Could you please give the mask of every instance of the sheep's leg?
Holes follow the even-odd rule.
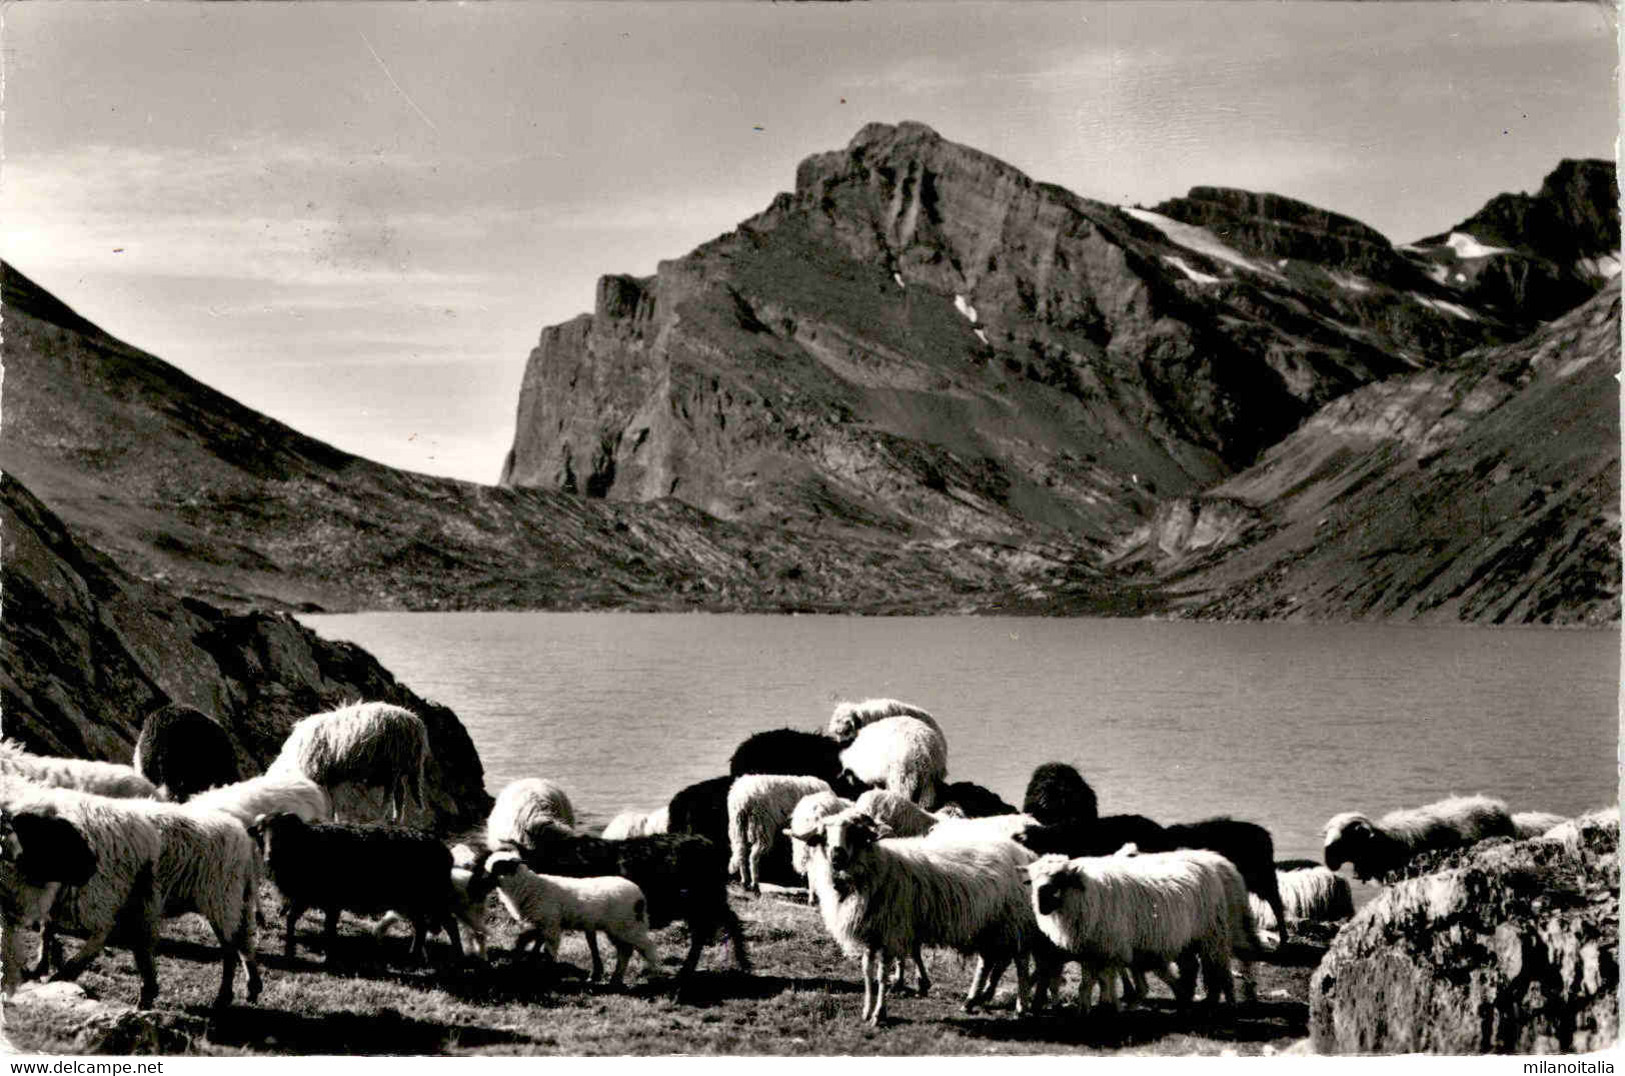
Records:
[[[963,1005],[965,1011],[972,1011],[977,1004],[986,986],[988,978],[988,964],[984,957],[978,953],[976,964],[971,983]]]
[[[337,932],[340,909],[336,906],[325,909],[325,922],[323,936],[324,960],[331,961],[334,957],[337,948],[338,932]]]
[[[455,956],[459,961],[464,955],[464,949],[455,916],[448,912],[442,916],[440,927],[447,935]]]
[[[88,937],[74,956],[61,964],[55,974],[50,977],[49,982],[71,982],[80,975],[106,944],[112,931],[111,925]]]
[[[761,843],[754,843],[749,848],[748,854],[745,858],[748,875],[747,889],[754,893],[760,893],[760,884],[761,866],[768,850],[766,845]]]
[[[235,939],[226,935],[219,927],[211,925],[221,946],[222,960],[221,982],[213,1006],[216,1012],[230,1007],[232,1002],[234,981],[239,957]]]
[[[591,966],[589,981],[596,982],[603,978],[603,966],[596,940],[596,930],[584,930],[584,935],[591,960]]]
[[[611,939],[616,952],[616,963],[615,968],[610,978],[610,984],[619,990],[624,984],[624,975],[632,950],[632,946],[618,939]]]
[[[384,915],[374,926],[371,932],[375,940],[382,941],[394,925],[405,920],[398,912],[391,910]]]
[[[55,928],[47,917],[42,921],[36,960],[28,970],[29,978],[40,978],[45,976],[53,962],[60,968],[63,959],[60,943],[56,935]]]
[[[920,946],[916,944],[913,949],[912,957],[917,971],[917,992],[920,997],[928,996],[931,984]]]
[[[1194,1000],[1199,968],[1199,959],[1194,950],[1188,948],[1180,954],[1175,963],[1175,977],[1167,980],[1174,993],[1176,1002],[1181,1006],[1189,1006]]]
[[[262,983],[257,960],[257,944],[255,932],[246,911],[234,943],[244,966],[247,978],[245,996],[248,1003],[256,1002],[262,987]]]
[[[0,993],[7,997],[14,995],[19,985],[21,977],[21,927],[8,916],[0,920]]]
[[[1017,953],[1014,959],[1017,982],[1017,995],[1015,1009],[1016,1015],[1024,1015],[1032,1011],[1032,997],[1027,954]]]
[[[699,930],[690,922],[691,938],[689,950],[678,973],[678,982],[679,988],[696,969],[705,943],[705,934]]]
[[[737,915],[727,903],[725,897],[720,912],[721,927],[728,934],[735,963],[740,971],[749,973],[752,969],[745,942],[745,931]]]
[[[427,963],[427,938],[430,928],[430,922],[427,916],[420,914],[413,922],[413,940],[408,955],[409,960],[420,964]]]
[[[158,985],[156,953],[158,930],[156,909],[152,917],[139,928],[140,935],[132,944],[132,954],[141,981],[137,1009],[150,1010],[155,1004],[159,989]],[[230,1002],[229,986],[227,987],[226,1004]]]
[[[290,901],[286,908],[285,957],[290,960],[294,958],[296,946],[296,924],[306,909],[304,905]]]
[[[1120,968],[1107,968],[1100,978],[1102,1003],[1108,1006],[1113,1013],[1120,1012],[1120,1007],[1118,992],[1118,983],[1120,976]]]

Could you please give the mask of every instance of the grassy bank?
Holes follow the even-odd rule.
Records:
[[[160,955],[161,1009],[188,1013],[189,1052],[208,1054],[910,1054],[1055,1053],[1256,1054],[1283,1048],[1307,1034],[1307,981],[1324,947],[1296,943],[1258,967],[1258,1000],[1210,1014],[1177,1011],[1160,983],[1150,1003],[1114,1016],[1102,1010],[1081,1018],[1071,1006],[1077,971],[1070,969],[1064,1007],[1027,1020],[1012,1015],[1013,976],[1007,976],[993,1010],[966,1015],[959,1004],[970,978],[971,964],[948,952],[933,955],[931,996],[894,995],[887,1025],[873,1031],[858,1021],[863,994],[858,969],[827,936],[815,910],[786,895],[751,896],[734,891],[733,900],[747,928],[756,973],[742,976],[727,965],[721,945],[708,949],[686,1004],[670,999],[671,977],[687,944],[681,924],[656,935],[666,965],[651,979],[635,957],[625,993],[585,981],[586,949],[578,933],[566,938],[560,960],[570,964],[551,985],[530,962],[509,960],[513,931],[498,909],[492,916],[493,966],[455,965],[446,943],[432,944],[428,969],[407,963],[405,937],[374,943],[362,921],[345,917],[331,971],[322,963],[318,915],[306,915],[295,960],[284,959],[278,899],[267,890],[268,925],[259,932],[265,988],[256,1006],[239,1005],[215,1020],[208,1014],[220,971],[212,936],[196,916],[168,923]],[[8,1006],[6,1030],[15,1048],[27,1053],[79,1052],[84,1015],[41,1004]],[[132,1004],[138,988],[128,951],[110,948],[80,980],[91,997],[117,1004]]]

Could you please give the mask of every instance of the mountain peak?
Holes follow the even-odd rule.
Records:
[[[905,120],[894,125],[877,121],[868,123],[857,132],[848,144],[849,151],[857,148],[896,142],[928,142],[932,143],[944,141],[941,135],[932,127],[919,121]]]

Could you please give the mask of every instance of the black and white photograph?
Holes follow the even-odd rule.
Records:
[[[1620,12],[1615,3],[1039,0],[64,3],[0,4],[0,1049],[15,1056],[305,1057],[1038,1055],[1097,1058],[1523,1055],[1496,1071],[1613,1072],[1619,1023],[1621,580]]]

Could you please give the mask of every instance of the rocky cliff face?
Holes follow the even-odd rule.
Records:
[[[503,472],[504,486],[569,489],[622,501],[674,497],[724,517],[886,527],[908,533],[970,534],[1004,540],[1056,532],[1104,537],[1142,517],[1156,496],[1192,491],[1244,466],[1322,404],[1355,387],[1503,336],[1497,319],[1443,308],[1444,294],[1364,226],[1284,199],[1260,198],[1244,206],[1274,239],[1232,245],[1198,223],[1082,199],[916,124],[865,126],[846,148],[802,161],[794,189],[731,233],[661,266],[653,278],[605,277],[592,314],[546,330],[526,369],[515,442]],[[1341,259],[1328,266],[1302,261],[1335,250]]]
[[[1342,928],[1310,982],[1311,1042],[1319,1053],[1570,1053],[1600,1050],[1616,1043],[1619,1023],[1618,902],[1618,812],[1605,823],[1578,828],[1573,840],[1489,841],[1446,858],[1427,874],[1389,887]]]
[[[1617,281],[1590,302],[1515,344],[1472,351],[1438,368],[1368,386],[1331,403],[1249,468],[1182,506],[1170,505],[1126,542],[1116,563],[1121,570],[1139,565],[1166,582],[1180,607],[1202,616],[1321,619],[1394,617],[1502,623],[1610,623],[1619,620],[1619,452],[1620,289]],[[1229,523],[1197,541],[1176,526],[1181,518],[1217,514]]]
[[[286,614],[231,614],[132,577],[105,556],[89,548],[10,474],[0,476],[0,523],[5,629],[0,639],[0,695],[5,733],[38,753],[129,762],[142,722],[151,711],[170,702],[190,704],[218,719],[232,736],[243,773],[261,772],[279,750],[289,728],[298,718],[361,699],[394,702],[420,715],[429,727],[428,814],[418,820],[449,831],[481,821],[491,808],[480,761],[465,729],[451,711],[414,695],[359,647],[324,641]]]
[[[962,538],[912,542],[881,526],[826,536],[777,526],[724,523],[678,501],[631,505],[541,489],[501,489],[394,470],[336,450],[258,414],[89,324],[13,269],[0,265],[3,276],[4,423],[0,423],[0,467],[32,489],[85,543],[112,556],[124,570],[184,595],[229,608],[598,608],[885,612],[1049,611],[1136,612],[1152,601],[1137,582],[1119,586],[1096,569],[1089,548],[1073,543],[993,543]]]

